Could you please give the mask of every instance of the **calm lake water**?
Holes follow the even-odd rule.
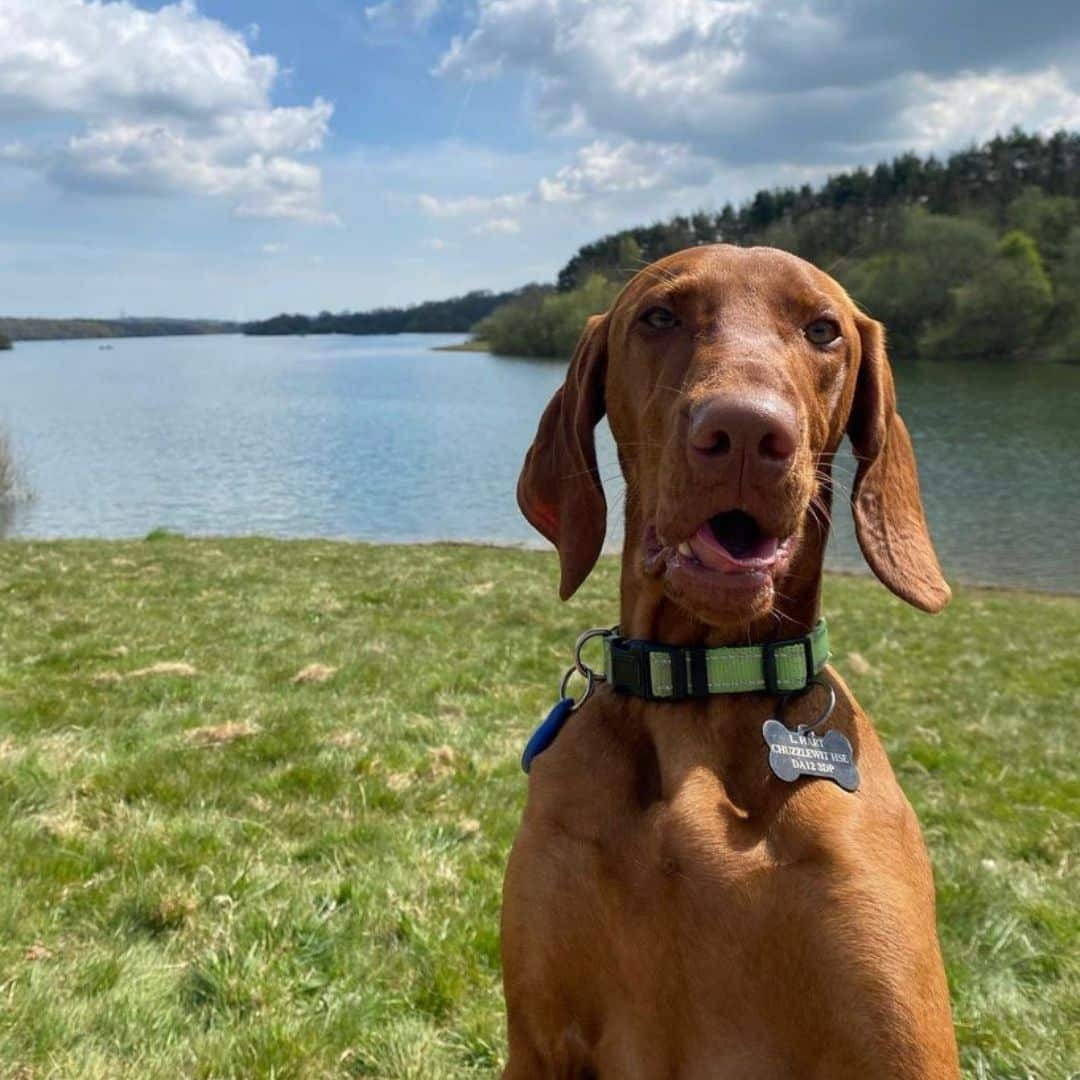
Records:
[[[390,337],[245,338],[236,336],[117,340],[105,351],[94,341],[23,343],[0,357],[0,423],[8,428],[37,498],[0,519],[0,532],[19,537],[133,537],[160,526],[192,534],[257,534],[400,540],[458,539],[543,544],[517,512],[514,493],[518,469],[542,408],[563,377],[563,364],[432,351],[432,346],[461,340],[461,336],[406,335]],[[938,365],[897,370],[902,410],[915,439],[928,515],[946,573],[951,579],[1080,592],[1080,366],[1024,369]],[[829,563],[836,568],[861,568],[844,499],[840,497]],[[609,438],[603,437],[600,457],[614,516],[621,511],[621,485]]]

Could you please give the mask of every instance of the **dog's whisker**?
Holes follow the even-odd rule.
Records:
[[[676,387],[672,385],[660,382],[654,384],[653,390],[665,390],[675,394],[680,395],[685,392],[685,387]]]

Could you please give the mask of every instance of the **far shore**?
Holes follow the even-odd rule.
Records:
[[[487,342],[479,339],[470,339],[464,342],[449,345],[433,346],[431,351],[468,352],[491,352],[490,347]]]

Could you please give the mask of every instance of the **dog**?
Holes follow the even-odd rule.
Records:
[[[596,460],[593,428],[607,413],[627,489],[617,645],[625,659],[643,641],[689,673],[668,700],[601,681],[530,768],[527,804],[504,881],[501,940],[509,1051],[503,1078],[810,1080],[945,1080],[960,1075],[947,987],[936,931],[932,872],[920,828],[871,724],[837,673],[825,667],[821,686],[782,699],[776,673],[765,670],[757,692],[710,693],[688,659],[711,649],[809,639],[818,623],[834,454],[846,432],[857,459],[851,502],[861,551],[875,574],[890,591],[925,612],[939,612],[950,598],[926,525],[911,441],[898,411],[882,326],[861,312],[833,278],[792,254],[769,248],[717,244],[671,254],[636,273],[605,314],[588,319],[562,385],[544,411],[519,479],[518,502],[528,521],[558,548],[561,598],[572,597],[601,555],[607,508]],[[821,719],[826,693],[836,695],[827,738],[849,745],[857,791],[812,772],[783,777],[774,768],[762,725],[782,715],[783,731],[801,733]]]

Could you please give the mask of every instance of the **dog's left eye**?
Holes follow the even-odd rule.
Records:
[[[649,309],[641,316],[640,321],[656,329],[666,329],[678,325],[678,320],[673,312],[666,308],[660,307],[654,307]]]
[[[810,342],[816,345],[822,346],[830,344],[840,337],[840,326],[832,319],[818,319],[807,325],[804,331],[805,335]]]

